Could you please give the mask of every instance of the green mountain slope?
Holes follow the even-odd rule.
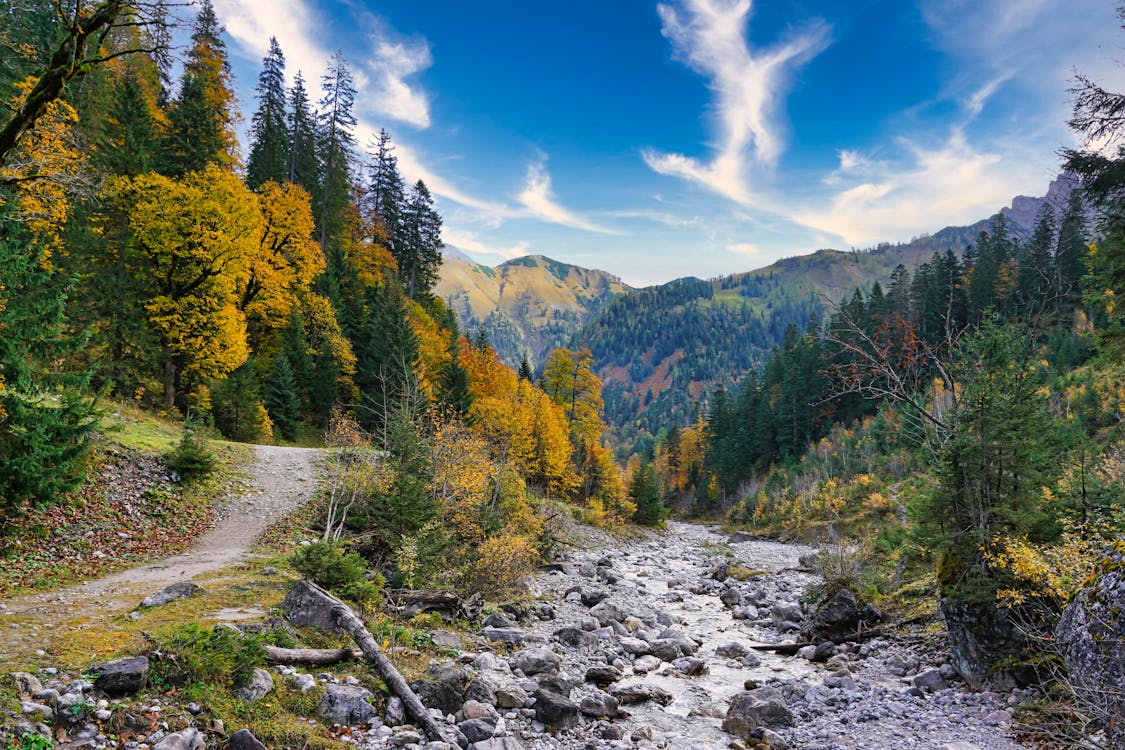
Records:
[[[442,266],[440,280],[435,290],[458,315],[462,330],[470,336],[483,329],[502,360],[513,366],[519,365],[521,355],[526,354],[533,366],[540,364],[552,349],[566,345],[591,315],[616,297],[631,290],[619,278],[603,271],[591,270],[563,263],[538,255],[521,257],[494,267],[474,263],[461,253],[447,253]]]
[[[734,387],[782,340],[789,324],[804,329],[810,319],[822,315],[825,300],[838,300],[877,281],[886,284],[898,264],[913,268],[950,248],[962,252],[989,225],[990,218],[968,226],[949,227],[903,244],[884,243],[862,251],[823,250],[783,259],[764,268],[705,281],[691,278],[633,291],[610,274],[568,265],[538,255],[520,258],[493,268],[470,262],[460,253],[446,259],[436,292],[448,300],[468,334],[482,327],[505,362],[517,363],[523,351],[537,364],[555,346],[590,347],[603,380],[607,420],[620,451],[627,454],[660,429],[690,422],[701,398],[719,386]],[[1073,183],[1060,177],[1042,198],[1019,197],[1002,210],[1014,238],[1028,238],[1042,204],[1050,202],[1060,216]]]

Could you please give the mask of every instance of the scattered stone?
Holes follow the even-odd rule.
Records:
[[[541,689],[534,692],[535,701],[534,710],[536,719],[544,724],[557,730],[569,728],[577,725],[579,709],[577,705],[567,698],[551,691]]]
[[[229,750],[267,750],[266,746],[248,729],[244,728],[231,735],[229,739]]]
[[[121,697],[135,693],[143,688],[145,684],[149,667],[148,657],[143,656],[116,659],[94,666],[91,671],[98,675],[94,681],[94,687],[111,697]]]
[[[150,750],[204,750],[205,746],[204,737],[198,729],[193,727],[169,734],[153,744]]]
[[[504,627],[500,628],[486,627],[479,632],[481,636],[490,641],[517,645],[521,644],[526,640],[527,636],[526,632],[518,628],[512,627]]]
[[[755,690],[740,692],[733,697],[722,725],[723,730],[745,739],[750,739],[752,731],[760,727],[771,728],[792,724],[795,716],[786,705],[780,691],[769,687],[763,687]]]
[[[337,633],[343,632],[336,623],[335,618],[330,609],[324,606],[325,592],[314,584],[303,580],[293,585],[282,602],[281,607],[287,620],[294,625],[312,627]]]
[[[203,589],[190,581],[182,581],[170,585],[150,594],[143,599],[138,606],[140,610],[165,605],[178,599],[198,596],[205,593]]]
[[[319,714],[327,723],[348,726],[365,724],[376,715],[376,708],[370,703],[374,696],[366,688],[336,684],[328,684],[319,707]]]
[[[625,685],[614,685],[609,688],[609,693],[622,704],[642,703],[648,701],[653,701],[665,706],[673,703],[674,697],[669,691],[657,685],[644,683]]]
[[[611,665],[597,665],[587,669],[584,680],[603,688],[621,679],[622,675],[621,670]]]
[[[247,685],[240,688],[235,691],[236,696],[244,701],[253,703],[260,700],[273,690],[274,686],[273,679],[269,672],[261,668],[255,668]]]

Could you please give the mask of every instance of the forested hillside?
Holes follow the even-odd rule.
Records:
[[[253,111],[238,111],[224,34],[211,2],[204,0],[194,15],[179,78],[171,80],[173,20],[164,4],[79,3],[69,10],[49,2],[31,3],[17,14],[6,8],[0,61],[0,97],[9,104],[0,137],[0,494],[5,533],[25,534],[38,527],[40,514],[70,498],[99,464],[100,408],[138,409],[183,422],[180,448],[161,458],[171,474],[189,481],[214,467],[208,438],[327,446],[332,476],[314,522],[323,537],[311,567],[340,564],[346,542],[359,594],[381,575],[399,582],[479,591],[503,589],[532,566],[554,537],[545,523],[548,502],[570,502],[596,522],[620,523],[633,509],[604,437],[599,383],[588,361],[566,350],[535,352],[544,358],[542,386],[501,363],[485,337],[465,338],[435,288],[442,259],[442,219],[424,182],[405,183],[386,130],[364,151],[356,135],[356,89],[347,59],[337,52],[320,82],[286,70],[285,53],[273,38],[260,68]],[[621,288],[611,277],[588,273],[591,305]],[[562,319],[543,322],[545,347],[569,334]],[[566,280],[582,272],[543,261],[548,276]],[[249,142],[240,149],[234,125],[249,121]]]
[[[540,368],[551,350],[569,344],[573,336],[590,317],[613,299],[629,290],[617,277],[602,271],[585,269],[533,254],[490,267],[459,258],[446,257],[435,291],[458,316],[461,327],[470,334],[482,330],[503,361],[515,368],[525,356],[533,369]]]

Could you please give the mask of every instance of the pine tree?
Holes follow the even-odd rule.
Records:
[[[356,358],[356,385],[359,389],[361,401],[357,417],[364,426],[373,431],[382,430],[387,413],[414,387],[415,370],[419,354],[418,340],[407,319],[405,298],[400,287],[391,280],[367,289],[367,317],[353,341]]]
[[[1052,250],[1055,244],[1055,218],[1054,211],[1050,204],[1045,203],[1039,213],[1033,235],[1022,248],[1019,260],[1018,285],[1019,300],[1025,315],[1042,312],[1055,286],[1056,275]]]
[[[534,377],[526,352],[521,354],[521,358],[518,371],[519,378],[525,381],[532,382]]]
[[[15,221],[9,206],[0,208],[0,322],[0,530],[17,521],[29,506],[42,507],[58,501],[81,481],[90,433],[96,428],[96,414],[89,402],[67,389],[57,403],[50,403],[43,392],[48,388],[84,386],[85,377],[72,378],[69,383],[52,374],[61,358],[82,345],[66,335],[65,305],[67,284],[46,268],[22,222]]]
[[[340,261],[338,243],[346,222],[345,213],[351,204],[352,194],[352,162],[354,157],[356,120],[353,111],[356,92],[351,74],[342,53],[338,51],[330,61],[328,71],[322,79],[323,96],[321,100],[318,133],[319,177],[319,197],[316,214],[321,246],[329,265],[329,272],[340,272]]]
[[[648,462],[642,462],[637,468],[630,481],[628,489],[628,497],[636,506],[633,516],[633,521],[638,524],[650,526],[663,526],[668,514],[668,510],[661,501],[660,490],[652,464]]]
[[[297,72],[289,97],[288,138],[287,152],[289,157],[287,168],[287,181],[303,186],[313,196],[320,196],[318,184],[318,167],[316,147],[316,122],[310,106],[308,95],[301,72]]]
[[[300,415],[300,400],[294,372],[287,355],[281,354],[276,357],[263,389],[263,403],[279,433],[287,440],[294,440],[298,434]]]
[[[217,19],[211,0],[203,0],[193,27],[192,42],[182,74],[179,95],[173,103],[169,116],[169,130],[164,143],[164,152],[160,172],[170,176],[180,176],[189,172],[200,171],[210,164],[229,166],[237,161],[237,144],[234,132],[236,116],[231,76],[225,45],[221,38],[223,30]]]
[[[1087,237],[1087,223],[1081,195],[1077,189],[1071,191],[1060,225],[1055,254],[1056,294],[1059,299],[1064,299],[1074,305],[1080,298],[1081,280],[1086,271],[1086,258],[1089,252],[1089,245]]]
[[[263,61],[263,65],[256,89],[259,105],[253,117],[250,132],[251,148],[247,164],[247,183],[250,188],[256,190],[267,181],[285,182],[289,176],[290,158],[289,154],[290,138],[287,125],[286,96],[284,77],[285,58],[275,36],[271,37],[269,50]]]
[[[385,129],[381,129],[373,158],[370,181],[367,192],[368,202],[367,208],[380,235],[380,239],[397,259],[402,251],[400,246],[403,241],[403,214],[406,204],[404,183],[397,167],[397,161],[390,143],[390,135]]]
[[[432,196],[423,181],[419,180],[413,187],[403,214],[403,229],[404,241],[398,245],[396,258],[407,296],[413,299],[426,299],[437,280],[442,259],[441,218],[434,209]]]

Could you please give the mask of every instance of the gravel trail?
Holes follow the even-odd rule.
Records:
[[[0,663],[16,662],[41,646],[37,628],[67,620],[92,619],[91,627],[134,608],[141,598],[159,588],[225,568],[246,558],[255,540],[266,528],[309,499],[315,490],[318,473],[317,449],[254,445],[255,459],[243,468],[248,480],[246,491],[221,508],[218,524],[187,552],[63,589],[18,597],[0,602]],[[5,621],[15,624],[18,619],[20,627],[11,627]]]

